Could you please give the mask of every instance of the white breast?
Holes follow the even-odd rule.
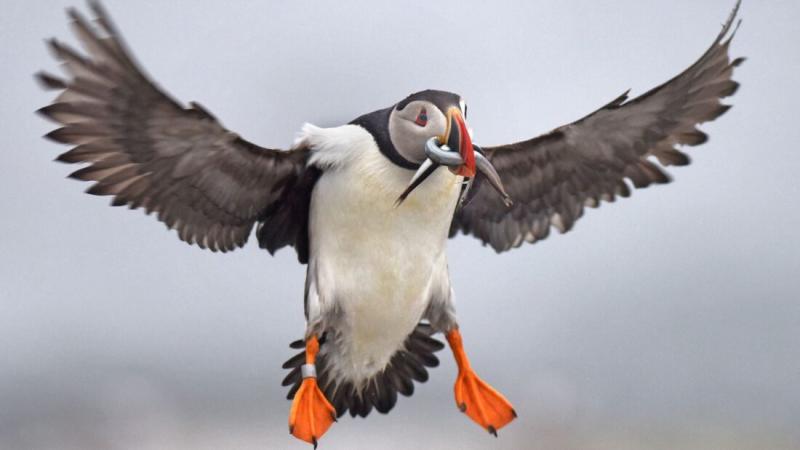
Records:
[[[320,129],[311,129],[318,134],[304,138],[316,150],[311,162],[323,166],[324,172],[314,188],[310,213],[310,276],[314,276],[311,285],[316,292],[310,295],[309,321],[320,320],[339,334],[334,361],[340,374],[354,381],[366,379],[384,367],[419,321],[427,306],[432,288],[447,274],[445,248],[450,223],[460,189],[460,179],[442,167],[413,192],[401,206],[395,207],[394,202],[409,182],[413,172],[396,167],[380,153],[370,135],[358,126],[349,126],[336,128],[342,145],[341,132],[350,132],[349,147],[314,145],[313,139],[320,140]]]

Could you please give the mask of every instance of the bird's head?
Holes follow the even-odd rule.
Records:
[[[458,153],[463,161],[462,165],[450,167],[453,172],[464,177],[473,177],[476,171],[475,156],[470,132],[466,123],[466,105],[459,95],[442,91],[428,90],[413,94],[394,106],[388,116],[388,134],[393,148],[400,157],[418,167],[428,158],[425,150],[427,142],[434,137],[438,139],[438,144]]]
[[[408,186],[398,199],[398,205],[418,186],[442,164],[455,174],[463,177],[471,183],[479,173],[485,176],[494,188],[499,191],[508,205],[510,200],[502,185],[500,178],[489,160],[473,145],[471,132],[466,123],[467,106],[458,94],[435,90],[426,90],[412,94],[392,107],[365,115],[352,122],[365,128],[373,135],[381,152],[396,165],[416,172],[412,177]],[[462,193],[462,200],[466,198],[467,188]]]

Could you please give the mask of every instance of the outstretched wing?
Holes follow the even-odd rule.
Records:
[[[37,76],[45,87],[62,91],[51,105],[42,108],[39,112],[64,126],[46,135],[49,139],[76,146],[56,159],[63,162],[89,164],[69,176],[77,179],[96,182],[86,191],[92,194],[114,196],[113,205],[144,209],[148,214],[152,212],[171,229],[175,229],[182,240],[216,251],[233,250],[246,242],[254,224],[290,194],[305,168],[307,150],[279,151],[256,146],[226,129],[210,114],[194,102],[186,109],[162,91],[140,70],[108,16],[97,2],[89,2],[96,16],[96,27],[74,10],[69,11],[75,33],[86,51],[86,56],[53,39],[48,44],[66,72],[66,80],[43,72]]]
[[[572,228],[576,220],[582,216],[585,206],[596,207],[603,200],[613,202],[617,196],[626,197],[631,193],[626,178],[638,189],[654,183],[667,183],[670,179],[661,166],[690,164],[688,156],[676,149],[676,145],[696,146],[705,142],[708,137],[696,128],[698,124],[716,119],[731,107],[720,103],[720,99],[734,94],[739,85],[731,79],[734,67],[743,62],[742,58],[730,61],[729,45],[735,31],[730,32],[738,9],[738,3],[719,35],[705,54],[685,71],[664,84],[630,101],[626,93],[600,109],[580,120],[533,139],[508,145],[483,148],[485,154],[495,167],[514,203],[508,208],[486,182],[478,185],[472,201],[456,212],[450,234],[460,231],[473,235],[500,252],[548,237],[551,225],[564,232]]]

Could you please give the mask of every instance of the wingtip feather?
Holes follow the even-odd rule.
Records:
[[[65,81],[59,77],[48,73],[44,71],[40,71],[34,74],[35,80],[39,83],[42,88],[46,90],[59,90],[66,89],[67,85]]]

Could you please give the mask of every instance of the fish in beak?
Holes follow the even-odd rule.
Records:
[[[476,148],[473,144],[469,131],[459,109],[452,106],[447,113],[447,127],[445,133],[441,136],[434,137],[426,142],[425,152],[428,157],[413,176],[408,186],[395,202],[396,207],[400,205],[414,189],[424,182],[440,165],[446,165],[454,174],[464,177],[465,186],[460,199],[461,204],[466,199],[469,188],[478,172],[484,175],[496,191],[501,195],[506,206],[511,206],[513,203],[504,188],[500,177],[489,160],[480,151],[476,152]]]

